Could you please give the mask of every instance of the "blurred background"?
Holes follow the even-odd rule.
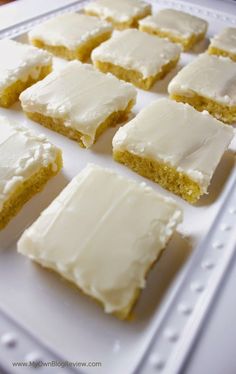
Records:
[[[1,5],[11,2],[16,0],[0,0],[0,5]]]

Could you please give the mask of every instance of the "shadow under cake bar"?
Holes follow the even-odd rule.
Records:
[[[104,169],[98,166],[89,164],[83,171],[79,173],[40,216],[31,227],[24,232],[18,243],[18,251],[44,266],[54,270],[77,286],[86,294],[100,302],[103,306],[106,313],[111,313],[122,319],[128,318],[134,304],[138,298],[141,289],[145,287],[145,279],[149,270],[159,257],[173,233],[178,223],[182,221],[182,211],[173,200],[162,196],[146,185],[126,178],[108,169]]]
[[[62,166],[62,160],[61,151],[49,142],[44,135],[37,135],[27,128],[14,123],[10,123],[6,118],[1,116],[0,119],[0,229],[3,229],[7,224],[17,213],[26,202],[36,193],[40,191],[48,180],[53,176],[58,173]]]
[[[151,5],[143,1],[139,0],[121,0],[117,1],[111,0],[98,0],[93,2],[88,3],[85,7],[85,12],[89,15],[96,16],[104,20],[111,22],[114,27],[118,29],[121,29],[133,27],[138,27],[138,20],[150,14],[151,14]]]
[[[11,40],[3,39],[0,42],[0,56],[1,54],[0,63],[0,106],[4,107],[8,107],[18,100],[18,98],[21,92],[28,87],[39,80],[44,78],[47,74],[51,72],[52,64],[52,59],[50,54],[45,51],[42,51],[34,47]]]
[[[118,130],[113,139],[113,156],[115,160],[124,164],[141,175],[146,177],[158,183],[163,187],[180,196],[189,202],[194,203],[199,199],[201,195],[206,193],[213,174],[223,154],[233,137],[234,133],[232,128],[215,119],[205,111],[201,113],[197,111],[189,105],[180,103],[163,98],[152,103],[138,114],[134,119]]]
[[[42,81],[23,92],[20,97],[22,107],[29,118],[78,142],[83,147],[90,147],[101,133],[107,128],[125,120],[136,100],[136,90],[132,85],[119,80],[111,74],[107,75],[98,71],[92,66],[87,64],[83,64],[78,61],[67,62],[63,68],[53,72]]]
[[[236,62],[236,28],[229,27],[229,28],[224,29],[221,33],[213,38],[208,49],[208,53],[220,56],[228,57],[232,59],[232,60]]]
[[[230,124],[236,121],[236,64],[228,58],[211,55],[204,53],[197,58],[192,62],[186,66],[173,78],[168,87],[168,91],[172,99],[183,102],[188,103],[200,111],[206,110],[216,118],[226,123]]]
[[[190,49],[198,42],[204,38],[207,32],[208,24],[205,20],[187,13],[173,9],[162,9],[155,15],[149,16],[139,21],[139,28],[140,30],[160,37],[167,38],[171,41],[182,45],[183,50],[186,51]]]
[[[45,49],[57,56],[70,60],[77,59],[83,61],[87,60],[90,56],[91,51],[101,43],[109,38],[112,32],[112,26],[105,22],[101,21],[96,18],[77,13],[67,13],[46,21],[32,29],[28,34],[30,43],[37,47]]]
[[[119,32],[109,40],[103,43],[93,51],[91,57],[94,64],[101,72],[110,72],[119,78],[132,83],[138,87],[147,90],[153,85],[155,81],[159,80],[165,76],[168,72],[176,66],[180,56],[181,48],[175,44],[165,40],[142,32],[135,29],[130,29]]]

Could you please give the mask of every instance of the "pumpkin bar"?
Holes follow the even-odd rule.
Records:
[[[6,118],[1,116],[0,119],[0,230],[4,228],[8,223],[18,212],[27,201],[35,194],[40,191],[51,177],[58,173],[62,166],[62,160],[61,151],[47,140],[44,135],[38,135],[27,128],[17,123],[11,122]]]
[[[18,251],[24,255],[44,266],[53,270],[77,286],[84,294],[88,295],[102,304],[106,313],[111,313],[122,319],[128,317],[141,291],[145,286],[145,278],[152,265],[156,262],[176,228],[177,224],[182,221],[182,211],[172,199],[164,197],[142,182],[137,182],[122,176],[110,170],[90,164],[82,170],[40,216],[23,234],[18,243]]]
[[[92,60],[97,69],[103,72],[110,72],[119,78],[129,82],[140,88],[147,90],[158,80],[162,78],[171,70],[176,66],[180,56],[181,48],[175,44],[168,41],[142,32],[135,29],[131,29],[127,30],[121,31],[95,49],[92,54]]]
[[[214,172],[224,152],[227,148],[234,135],[233,129],[225,125],[211,116],[208,112],[199,112],[189,105],[163,98],[153,102],[139,113],[134,119],[118,130],[113,139],[113,155],[115,160],[124,164],[141,175],[150,179],[158,183],[163,187],[178,195],[190,203],[195,203],[202,195],[206,193]]]
[[[24,91],[20,96],[22,107],[27,116],[31,119],[78,142],[83,147],[90,147],[102,132],[107,128],[125,120],[136,100],[136,90],[132,85],[125,82],[120,81],[112,75],[107,75],[97,71],[93,66],[76,61],[66,62],[67,64],[60,69],[54,71],[43,80]]]

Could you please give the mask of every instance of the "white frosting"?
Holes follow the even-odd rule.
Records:
[[[129,102],[136,99],[136,90],[132,85],[119,80],[112,75],[99,72],[90,65],[81,63],[78,61],[73,61],[68,63],[60,70],[55,71],[49,75],[43,80],[30,87],[21,94],[20,98],[24,111],[29,112],[34,112],[55,118],[63,119],[65,126],[71,127],[79,131],[83,134],[82,140],[85,146],[88,147],[93,144],[98,127],[106,120],[109,115],[116,111],[125,110]]]
[[[214,171],[223,153],[228,146],[233,137],[234,132],[232,128],[224,125],[206,112],[201,113],[197,111],[189,105],[180,103],[163,98],[154,102],[144,109],[132,120],[127,124],[118,130],[113,139],[113,146],[114,150],[128,151],[139,156],[159,161],[170,165],[179,171],[184,173],[199,184],[203,192],[206,192]]]
[[[50,65],[52,60],[51,56],[48,52],[40,50],[37,48],[11,40],[5,39],[0,40],[0,92],[18,80],[25,81],[31,76],[35,79],[37,79],[40,73],[41,67],[46,65]]]
[[[145,287],[145,280],[146,272],[157,258],[160,252],[165,246],[176,226],[182,220],[182,212],[173,200],[161,196],[144,183],[138,183],[121,176],[110,170],[93,165],[88,165],[81,173],[76,176],[62,192],[40,216],[36,222],[28,229],[24,233],[18,243],[18,251],[45,266],[53,269],[74,283],[87,294],[101,301],[107,313],[122,311],[131,304],[137,288]]]
[[[140,16],[148,11],[151,11],[151,6],[143,1],[135,0],[121,0],[117,1],[111,0],[96,0],[98,1],[92,2],[85,6],[85,10],[89,12],[94,12],[99,15],[100,18],[105,19],[110,18],[114,21],[122,23],[123,22],[129,22],[132,18]]]
[[[43,167],[51,164],[56,172],[57,165],[54,163],[58,152],[57,148],[48,141],[44,135],[37,135],[28,129],[17,124],[8,122],[7,118],[1,116],[0,119],[0,210],[5,202],[15,190],[20,185]]]
[[[168,92],[171,94],[178,94],[190,97],[196,94],[210,99],[228,106],[236,106],[236,64],[228,58],[220,57],[204,53],[197,58],[192,62],[186,66],[173,78],[168,87]]]
[[[93,51],[91,56],[93,61],[97,61],[108,62],[122,67],[126,69],[136,70],[142,74],[144,78],[155,75],[160,72],[163,66],[173,60],[177,59],[180,55],[181,49],[178,45],[171,43],[164,39],[153,36],[134,29],[128,29],[124,31],[118,32],[109,40],[103,43]]]
[[[155,15],[147,17],[139,21],[139,25],[148,27],[154,30],[158,30],[169,33],[175,36],[184,38],[188,38],[194,35],[197,35],[206,32],[208,24],[205,20],[187,13],[173,9],[162,9]]]
[[[214,37],[211,41],[210,47],[214,47],[230,53],[236,54],[236,28],[229,27],[229,28],[224,29],[220,34]]]
[[[32,29],[29,33],[29,40],[37,39],[44,42],[45,44],[55,46],[64,46],[72,50],[75,49],[89,41],[90,39],[100,35],[106,32],[112,32],[112,26],[108,23],[100,20],[95,17],[93,17],[77,13],[67,13],[51,19],[39,25]]]

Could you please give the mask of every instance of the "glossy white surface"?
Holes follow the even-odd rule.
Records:
[[[86,7],[86,10],[97,13],[102,19],[106,19],[108,16],[116,22],[127,22],[133,18],[138,16],[147,10],[149,7],[148,3],[141,0],[121,0],[117,1],[109,0],[98,0],[89,3]]]
[[[140,72],[144,78],[154,76],[160,72],[163,66],[167,64],[171,61],[177,60],[180,56],[181,48],[177,45],[161,38],[144,33],[135,29],[129,29],[117,33],[110,39],[100,45],[100,46],[93,50],[91,57],[93,61],[98,61],[111,63],[122,67],[128,70],[134,70]]]
[[[211,46],[222,50],[231,53],[236,54],[236,28],[228,27],[230,28],[226,28],[223,30],[211,40]]]
[[[41,41],[48,45],[55,46],[64,46],[72,50],[76,50],[80,46],[85,44],[93,38],[107,32],[111,32],[112,28],[110,24],[102,21],[95,17],[87,16],[83,14],[73,13],[69,13],[60,15],[41,24],[32,29],[29,33],[29,39],[32,40],[36,39]]]
[[[204,53],[199,56],[194,61],[179,72],[170,83],[168,87],[168,92],[172,95],[182,95],[187,97],[191,97],[195,95],[199,95],[227,106],[236,106],[236,64],[231,59],[220,56],[211,55]]]
[[[54,270],[83,290],[84,293],[100,301],[103,305],[106,313],[122,312],[130,306],[138,289],[145,288],[146,280],[146,273],[157,258],[172,235],[178,223],[182,221],[182,213],[174,200],[165,198],[158,194],[144,183],[136,183],[132,180],[125,178],[109,169],[100,167],[89,163],[67,186],[61,193],[40,216],[38,220],[24,232],[18,243],[18,251],[39,263]],[[63,230],[67,232],[68,236],[61,238]],[[136,217],[134,220],[134,208]],[[94,190],[98,191],[96,196]]]
[[[201,34],[206,32],[208,26],[206,21],[198,17],[187,14],[184,12],[171,9],[165,9],[155,14],[147,17],[139,21],[139,24],[143,26],[149,27],[153,30],[159,30],[163,32],[167,32],[177,37],[188,38],[195,35]]]
[[[94,142],[97,130],[102,123],[112,114],[117,111],[124,111],[130,102],[136,100],[136,89],[130,84],[119,80],[114,76],[110,74],[104,74],[95,69],[92,65],[87,64],[83,64],[78,61],[72,61],[66,63],[60,70],[54,71],[43,80],[38,82],[24,91],[20,96],[20,100],[24,111],[33,113],[37,113],[54,118],[63,119],[66,127],[70,127],[78,131],[82,134],[81,140],[85,147],[90,147]]]
[[[160,162],[174,167],[177,171],[182,172],[198,183],[203,193],[206,193],[209,184],[213,174],[224,152],[228,147],[234,136],[234,132],[232,128],[226,126],[209,115],[207,111],[199,112],[187,104],[178,103],[168,99],[161,99],[154,102],[141,111],[133,120],[119,129],[115,135],[112,142],[114,151],[126,151],[144,158],[156,160]]]
[[[98,307],[71,289],[54,275],[40,269],[36,266],[29,266],[28,261],[16,255],[14,243],[25,227],[31,223],[65,185],[89,160],[106,166],[110,157],[111,148],[110,143],[115,130],[110,129],[91,150],[78,153],[78,146],[69,140],[66,147],[62,136],[45,130],[51,139],[63,147],[65,151],[66,171],[51,181],[41,195],[31,201],[0,237],[2,247],[0,268],[4,282],[0,282],[1,306],[11,315],[29,329],[49,346],[70,359],[78,360],[84,358],[90,360],[96,359],[104,362],[103,371],[107,373],[114,372],[120,373],[123,368],[128,372],[136,366],[138,356],[142,353],[153,335],[153,327],[155,323],[154,314],[160,307],[160,303],[176,275],[187,259],[199,237],[204,237],[216,213],[222,207],[218,197],[223,196],[226,182],[233,167],[234,157],[229,153],[225,155],[213,179],[213,185],[209,196],[203,199],[196,208],[188,207],[178,198],[179,203],[184,207],[186,215],[182,228],[186,234],[191,234],[191,238],[182,239],[178,234],[173,238],[161,260],[152,272],[148,280],[148,291],[143,294],[136,309],[136,320],[128,324],[120,323],[109,317],[104,318]],[[233,295],[235,288],[233,279],[227,287],[227,296],[221,298],[216,312],[211,314],[214,325],[212,329],[205,329],[206,335],[200,340],[198,352],[192,366],[186,369],[186,373],[199,373],[210,367],[218,373],[234,371],[236,365],[235,356],[231,349],[224,350],[226,346],[235,347],[236,341],[232,328],[235,324],[235,315],[225,310],[236,310]],[[153,90],[144,95],[139,91],[138,103],[136,107],[136,112],[149,102],[164,95],[170,76],[155,85]],[[34,0],[23,0],[10,5],[20,17],[26,16],[25,4],[32,14],[45,6],[44,2],[37,2],[37,8]],[[227,24],[228,14],[225,20],[211,16],[211,11],[206,10],[210,24],[209,36],[211,37]],[[232,11],[227,2],[197,1],[197,3],[224,11]],[[25,118],[21,115],[19,105],[15,105],[10,112],[2,110],[13,118],[20,118],[23,122]],[[138,180],[145,180],[110,161],[110,165],[124,174]],[[184,54],[181,63],[189,61],[195,57],[194,51],[193,54]],[[40,133],[42,126],[27,122],[30,126]],[[101,338],[98,345],[94,338],[94,330]],[[162,190],[152,183],[148,183],[158,190]],[[101,372],[91,368],[90,373]],[[81,336],[86,336],[86,339],[77,340]],[[194,285],[198,291],[200,285]],[[55,314],[53,310],[62,311]],[[186,6],[192,7],[189,1]],[[48,0],[47,5],[53,4]],[[219,332],[215,330],[220,326]],[[32,279],[36,280],[34,285]]]
[[[42,67],[46,66],[51,65],[52,61],[51,55],[47,52],[36,48],[32,46],[27,46],[24,44],[13,41],[8,39],[4,39],[0,41],[0,52],[1,56],[0,63],[0,92],[3,91],[18,80],[25,81],[31,76],[34,80],[38,79],[40,72]]]
[[[14,123],[10,121],[5,117],[0,116],[0,152],[1,156],[0,161],[0,209],[9,198],[14,191],[18,187],[26,180],[31,177],[34,173],[38,172],[41,168],[46,167],[51,164],[54,171],[58,170],[55,161],[58,152],[57,148],[48,141],[44,135],[37,136],[34,132],[28,130],[28,128],[21,126],[19,122]]]

